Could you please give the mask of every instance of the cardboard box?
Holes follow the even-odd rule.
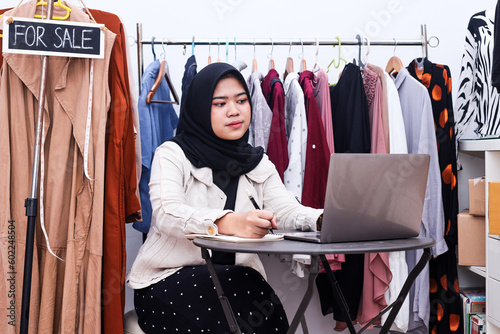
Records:
[[[485,266],[485,256],[486,252],[485,247],[486,236],[485,225],[485,217],[469,215],[468,210],[464,210],[457,216],[458,232],[458,264],[466,266]]]
[[[469,192],[469,214],[481,216],[485,216],[485,179],[481,177],[480,178],[470,179],[468,180]]]
[[[488,210],[489,234],[496,235],[500,235],[500,182],[488,182]]]

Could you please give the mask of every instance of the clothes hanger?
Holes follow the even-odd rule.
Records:
[[[217,62],[221,62],[220,57],[220,42],[218,38],[218,51]]]
[[[163,52],[160,55],[160,59],[161,57],[164,61],[165,59],[166,52],[164,42],[164,38],[163,38],[161,43],[162,49]]]
[[[156,61],[155,45],[155,36],[153,36],[151,42],[152,53],[153,55],[153,60]]]
[[[356,38],[358,41],[358,48],[359,46],[358,53],[358,66],[362,69],[364,69],[365,64],[363,64],[361,56],[361,52],[362,46],[361,37],[358,33],[356,36]],[[356,60],[354,58],[353,63],[356,64]]]
[[[258,71],[257,61],[256,56],[256,47],[255,38],[254,40],[254,55],[253,60],[252,73],[254,73]]]
[[[315,59],[315,63],[312,70],[314,74],[320,70],[319,61],[318,63],[319,49],[319,42],[317,37],[315,38],[316,42],[316,46]]]
[[[236,37],[234,37],[234,60],[232,64],[235,68],[237,68],[240,72],[247,68],[247,64],[244,62],[238,59],[237,54],[237,44]]]
[[[365,61],[364,65],[365,67],[368,63],[368,57],[370,53],[370,41],[368,37],[363,38],[365,39],[365,43],[366,43],[367,50],[365,54]]]
[[[192,55],[193,57],[195,53],[194,49],[195,51],[195,36],[193,36],[192,39]]]
[[[298,55],[299,59],[301,59],[300,72],[303,72],[307,70],[306,59],[305,61],[304,54],[304,48],[303,44],[302,39],[300,39],[301,47],[301,54]]]
[[[291,50],[292,42],[290,42],[289,53],[288,58],[287,56],[286,66],[286,70],[285,68],[286,73],[292,73],[294,72],[293,59],[291,56]]]
[[[335,63],[335,58],[333,59],[327,67],[327,72],[328,74],[331,64],[332,66],[332,63],[335,68],[339,68],[342,60],[346,65],[349,62],[345,59],[341,57],[341,41],[339,36],[334,37],[337,39],[339,48],[339,59],[338,63]],[[332,46],[335,48],[335,45]]]
[[[208,60],[208,64],[211,64],[212,63],[211,54],[211,44],[209,41],[209,53]]]
[[[226,63],[229,63],[228,55],[229,53],[229,42],[227,36],[226,39]]]
[[[274,69],[275,69],[275,63],[273,59],[273,55],[274,45],[272,38],[270,38],[271,40],[271,44],[272,46],[271,51],[268,55],[269,61],[269,70]]]
[[[62,3],[61,4],[61,0],[57,0],[57,1],[53,3],[54,7],[58,7],[62,8],[66,10],[66,15],[64,16],[53,16],[52,19],[55,20],[67,20],[69,17],[72,9]],[[40,0],[36,3],[36,6],[47,6],[48,4],[46,1]],[[35,18],[44,19],[46,18],[46,15],[42,15],[36,14],[34,16]]]
[[[394,74],[399,72],[403,66],[403,64],[400,58],[395,55],[396,50],[397,46],[397,42],[394,38],[395,45],[393,53],[393,55],[389,60],[387,64],[385,69],[386,73],[393,75]]]
[[[236,63],[237,60],[237,45],[236,38],[234,35],[233,39],[234,37],[234,59]]]
[[[173,86],[171,81],[166,60],[163,60],[160,65],[158,76],[155,82],[151,88],[146,98],[146,104],[154,103],[175,104],[179,105],[179,100],[174,84]],[[161,83],[163,76],[165,78],[174,98],[174,101],[152,100],[155,94]]]

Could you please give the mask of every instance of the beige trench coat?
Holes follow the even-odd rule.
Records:
[[[88,101],[90,60],[81,58],[49,57],[48,68],[44,134],[45,138],[44,218],[51,248],[64,262],[57,259],[48,252],[46,242],[41,230],[38,211],[34,250],[29,329],[29,333],[100,333],[101,316],[100,308],[104,173],[105,131],[107,111],[109,107],[108,72],[109,59],[115,36],[111,31],[105,31],[105,59],[95,60],[92,120],[89,150],[89,175],[97,181],[89,181],[83,174],[83,155]],[[25,214],[24,201],[30,194],[32,162],[34,149],[36,115],[38,103],[41,56],[4,54],[0,86],[0,237],[0,333],[18,333],[21,319],[21,305],[27,218]],[[15,12],[16,17],[31,17],[42,8],[35,8],[35,0],[22,4]],[[78,8],[73,7],[69,21],[90,22],[89,17]],[[57,7],[53,15],[63,15]],[[8,18],[11,14],[7,11],[2,19]]]

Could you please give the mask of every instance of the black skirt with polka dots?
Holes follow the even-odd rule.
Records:
[[[204,333],[231,334],[229,327],[208,270],[207,266],[183,267],[174,274],[146,288],[135,290],[135,309],[139,319],[139,325],[145,333]],[[215,268],[225,294],[230,303],[242,333],[260,333],[264,334],[277,333],[286,333],[289,327],[287,318],[281,302],[271,287],[258,272],[251,268],[241,266],[216,264]]]

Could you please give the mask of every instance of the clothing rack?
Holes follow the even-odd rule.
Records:
[[[32,271],[36,220],[38,208],[38,201],[37,194],[39,183],[38,178],[38,174],[40,166],[40,157],[42,130],[42,116],[44,111],[46,84],[47,86],[48,60],[48,55],[41,56],[42,64],[40,77],[38,105],[36,117],[37,120],[35,132],[35,143],[33,156],[30,197],[25,200],[27,223],[24,267],[23,276],[22,299],[21,311],[20,334],[27,334],[29,330],[29,316],[31,296]],[[46,20],[51,20],[53,15],[54,5],[54,0],[47,0],[47,11]]]
[[[142,81],[142,76],[144,69],[143,46],[155,44],[162,45],[180,45],[184,46],[192,44],[208,46],[215,45],[221,45],[220,40],[212,39],[195,40],[195,37],[191,40],[179,40],[163,39],[157,42],[152,39],[143,39],[142,28],[142,23],[137,23],[137,38],[138,70],[139,92],[140,92]],[[317,46],[332,46],[339,45],[339,40],[302,40],[298,39],[283,41],[274,41],[270,38],[265,40],[250,40],[252,39],[226,41],[222,43],[226,45],[253,46]],[[421,24],[421,38],[418,40],[381,40],[369,41],[369,46],[421,46],[424,57],[428,58],[428,46],[433,48],[439,46],[439,39],[435,36],[428,37],[426,24]],[[363,43],[357,39],[351,40],[340,40],[340,45],[351,46],[355,46],[368,45]],[[436,39],[436,45],[431,44],[432,39]]]

